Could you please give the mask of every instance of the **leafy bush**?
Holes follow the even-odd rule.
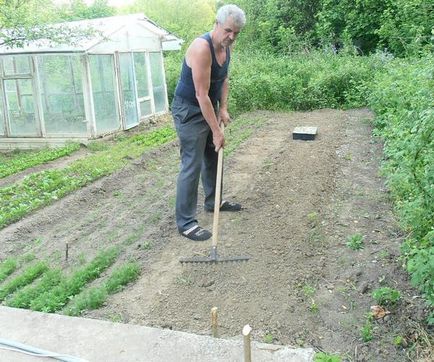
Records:
[[[308,110],[318,108],[360,107],[366,105],[366,86],[372,79],[377,70],[382,68],[382,63],[375,57],[338,56],[331,53],[315,52],[290,56],[279,56],[268,53],[247,51],[233,53],[230,74],[230,88],[229,111],[234,116],[247,111],[256,109],[279,110]],[[166,73],[171,80],[168,84],[168,91],[169,95],[173,94],[179,74],[181,63],[172,64],[181,61],[175,57],[166,59],[167,68]]]
[[[279,57],[268,54],[242,53],[234,62],[231,75],[230,110],[236,114],[253,109],[290,110],[305,110],[328,107],[345,107],[351,97],[355,104],[356,96],[351,94],[357,89],[356,85],[368,81],[372,76],[370,61],[366,58],[346,57],[339,57],[334,55],[322,53],[311,53],[307,55],[301,55],[290,57]]]
[[[434,115],[433,101],[434,56],[430,55],[419,59],[394,60],[390,62],[382,73],[377,73],[371,88],[369,104],[376,113],[375,130],[384,140],[385,159],[383,169],[402,228],[409,234],[402,248],[402,252],[407,264],[407,268],[412,276],[412,282],[421,289],[427,299],[429,305],[434,305],[434,234],[433,230],[434,208]],[[434,319],[434,312],[430,318]]]

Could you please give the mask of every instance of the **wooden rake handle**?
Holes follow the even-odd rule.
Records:
[[[213,220],[212,243],[213,248],[217,246],[218,236],[218,228],[219,218],[221,199],[221,186],[222,182],[223,164],[223,147],[220,147],[218,153],[217,174],[216,179],[215,196],[214,215]],[[224,134],[224,124],[222,121],[220,127]]]

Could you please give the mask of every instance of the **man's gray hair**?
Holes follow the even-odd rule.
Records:
[[[223,6],[218,9],[216,16],[216,21],[220,24],[224,24],[228,18],[229,17],[231,17],[234,22],[234,25],[240,28],[244,27],[245,23],[246,23],[246,19],[244,11],[237,6],[232,4],[228,4]]]

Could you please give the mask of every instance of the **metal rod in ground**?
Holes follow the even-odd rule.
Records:
[[[68,242],[66,242],[65,257],[66,261],[68,261],[69,253],[69,246]]]
[[[217,316],[217,312],[218,308],[217,307],[213,307],[211,310],[211,320],[212,332],[212,336],[216,338],[218,337],[218,331]]]
[[[251,325],[245,325],[242,330],[244,345],[244,361],[247,362],[251,362],[251,340],[250,336],[252,329],[250,326]]]

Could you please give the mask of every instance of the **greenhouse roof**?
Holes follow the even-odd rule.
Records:
[[[138,26],[151,36],[161,41],[163,50],[179,50],[183,40],[170,33],[145,16],[142,12],[138,14],[134,14],[117,16],[86,20],[75,21],[55,24],[54,26],[67,27],[71,30],[93,30],[94,34],[73,44],[57,44],[47,39],[33,41],[23,47],[13,48],[4,45],[0,46],[0,54],[43,53],[74,52],[89,52],[98,45],[111,40],[116,33],[123,32],[128,35],[128,30],[134,26]]]

